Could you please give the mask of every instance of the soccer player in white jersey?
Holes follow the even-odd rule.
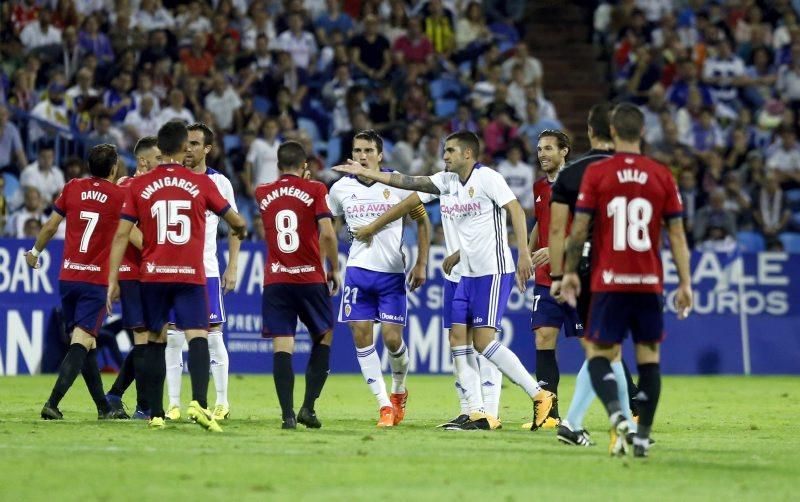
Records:
[[[524,212],[502,176],[487,166],[478,163],[480,145],[478,137],[472,132],[460,131],[447,136],[443,158],[447,171],[428,176],[413,176],[369,170],[354,162],[334,167],[338,171],[364,177],[395,187],[429,193],[455,196],[456,203],[446,209],[455,217],[461,249],[459,253],[462,277],[453,297],[451,337],[458,346],[466,345],[468,328],[473,327],[473,347],[498,367],[502,373],[524,390],[533,401],[533,429],[539,428],[545,421],[553,403],[554,394],[542,389],[511,350],[495,340],[514,280],[514,266],[507,236],[506,213],[510,213],[519,253],[516,275],[517,287],[523,292],[532,273],[532,261],[527,252],[527,232]],[[456,360],[459,382],[470,381],[468,365]]]
[[[470,368],[469,373],[472,377],[466,382],[459,381],[459,374],[454,363],[455,385],[461,408],[458,417],[440,425],[448,429],[490,429],[499,427],[498,417],[502,378],[502,374],[497,367],[480,354],[476,355],[471,345],[472,330],[468,330],[469,343],[465,346],[460,346],[450,341],[453,361],[466,362]],[[413,211],[423,203],[428,203],[438,198],[442,209],[441,214],[447,255],[442,265],[444,276],[442,310],[442,326],[450,335],[452,324],[452,300],[461,278],[460,245],[455,219],[449,209],[458,202],[453,195],[439,195],[415,192],[368,225],[353,230],[353,236],[357,239],[368,243],[386,225]],[[470,410],[470,401],[475,408]],[[471,392],[473,399],[467,398]],[[489,417],[483,416],[484,411]]]
[[[403,421],[408,393],[405,383],[409,360],[402,334],[406,321],[405,258],[402,251],[402,222],[397,221],[389,225],[374,238],[371,246],[356,240],[352,242],[346,268],[339,317],[339,322],[348,322],[354,337],[359,365],[366,382],[378,401],[379,409],[378,427],[392,427]],[[343,216],[349,229],[364,226],[407,197],[410,192],[374,182],[364,177],[347,176],[334,183],[328,196],[328,204],[333,216]],[[354,135],[352,154],[354,163],[367,172],[380,172],[383,142],[379,135],[370,129]],[[412,291],[424,283],[430,238],[430,222],[423,206],[413,214],[418,226],[419,251],[416,263],[409,276],[408,283]],[[380,321],[384,344],[388,350],[392,374],[391,397],[387,393],[381,369],[381,360],[376,352],[373,324]]]
[[[216,421],[227,419],[230,413],[227,391],[228,387],[229,357],[223,340],[222,325],[225,321],[225,313],[222,295],[234,290],[237,279],[237,264],[241,241],[237,238],[228,237],[229,258],[225,272],[221,277],[217,257],[217,233],[219,217],[209,210],[206,214],[206,230],[204,250],[204,264],[207,283],[209,306],[209,329],[208,340],[211,370],[216,392],[216,404],[211,414]],[[195,173],[208,175],[235,212],[237,210],[231,182],[221,173],[206,166],[206,157],[210,152],[214,142],[214,134],[208,126],[202,123],[196,123],[188,126],[188,148],[183,164]],[[180,403],[185,335],[170,323],[165,354],[166,359],[169,406],[166,417],[172,420],[180,419]]]

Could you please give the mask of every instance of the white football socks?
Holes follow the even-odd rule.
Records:
[[[229,406],[227,394],[229,375],[229,360],[228,353],[224,344],[223,335],[222,331],[210,331],[208,335],[208,341],[210,360],[210,367],[216,391],[216,405],[222,405]]]
[[[532,398],[542,390],[535,379],[529,374],[515,354],[499,342],[495,340],[487,345],[481,354],[491,362],[506,376],[514,383],[518,385]]]
[[[180,406],[183,365],[183,349],[186,337],[184,331],[174,330],[168,330],[167,343],[165,351],[166,373],[166,378],[169,400],[169,407]]]
[[[503,375],[496,365],[482,355],[478,355],[477,359],[480,369],[481,389],[485,411],[496,418],[499,417],[499,405]]]
[[[363,375],[367,384],[378,402],[379,407],[383,407],[392,406],[391,402],[387,393],[385,384],[381,370],[381,361],[377,354],[374,344],[361,348],[357,348],[357,358]]]
[[[401,338],[401,344],[396,352],[389,351],[389,359],[392,372],[392,393],[397,394],[403,394],[406,390],[405,383],[408,371],[409,363],[409,359],[407,347],[403,340]]]
[[[478,412],[483,412],[484,410],[480,384],[480,377],[479,373],[473,365],[478,366],[475,361],[473,348],[467,345],[451,347],[451,349],[457,381],[460,385],[466,402],[467,413]],[[470,365],[470,357],[474,362]]]

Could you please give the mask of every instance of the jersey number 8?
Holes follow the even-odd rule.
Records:
[[[300,242],[298,232],[297,234],[298,225],[297,214],[292,210],[287,209],[277,212],[275,219],[275,225],[278,233],[277,242],[279,249],[285,253],[294,253],[299,247]]]

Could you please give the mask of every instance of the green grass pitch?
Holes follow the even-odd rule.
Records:
[[[654,435],[657,442],[647,460],[607,457],[607,424],[598,402],[592,406],[586,423],[598,445],[590,449],[560,445],[551,431],[525,432],[518,425],[530,419],[530,402],[521,390],[505,381],[501,411],[503,430],[489,432],[446,432],[433,427],[456,414],[457,405],[451,376],[410,376],[408,409],[405,422],[392,430],[376,430],[377,411],[373,398],[359,375],[332,375],[316,410],[324,424],[321,430],[280,431],[279,411],[271,376],[231,376],[232,419],[224,423],[224,434],[213,435],[188,422],[171,424],[163,431],[149,431],[141,421],[98,422],[85,386],[80,378],[60,406],[66,420],[46,423],[37,417],[56,375],[0,378],[0,500],[335,500],[629,500],[797,500],[800,495],[800,386],[796,377],[666,377]],[[574,379],[566,376],[561,382],[562,413],[566,413]],[[303,376],[298,374],[295,401],[298,408],[302,398]],[[189,382],[184,379],[184,399],[189,397]]]

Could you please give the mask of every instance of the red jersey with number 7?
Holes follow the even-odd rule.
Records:
[[[683,210],[677,186],[669,168],[643,155],[627,153],[617,153],[611,157],[589,165],[583,177],[575,211],[593,213],[592,269],[591,292],[650,292],[661,293],[663,289],[663,272],[659,249],[662,221],[681,216]]]
[[[124,190],[103,178],[91,177],[90,178],[74,179],[67,183],[54,204],[54,210],[66,219],[66,231],[64,247],[63,262],[59,276],[59,280],[83,282],[107,286],[110,249],[120,218],[120,212],[124,199]]]
[[[255,196],[261,215],[267,247],[264,278],[264,285],[280,283],[307,284],[324,284],[326,279],[320,254],[319,241],[318,220],[322,218],[333,218],[326,202],[327,189],[322,183],[303,179],[294,175],[284,174],[275,182],[258,186],[255,191]]]
[[[209,210],[221,216],[225,214],[230,206],[211,179],[204,174],[196,174],[179,164],[166,164],[133,179],[126,195],[121,217],[138,224],[143,236],[143,245],[140,272],[140,282],[162,282],[206,285],[203,258],[206,219],[205,212]]]

